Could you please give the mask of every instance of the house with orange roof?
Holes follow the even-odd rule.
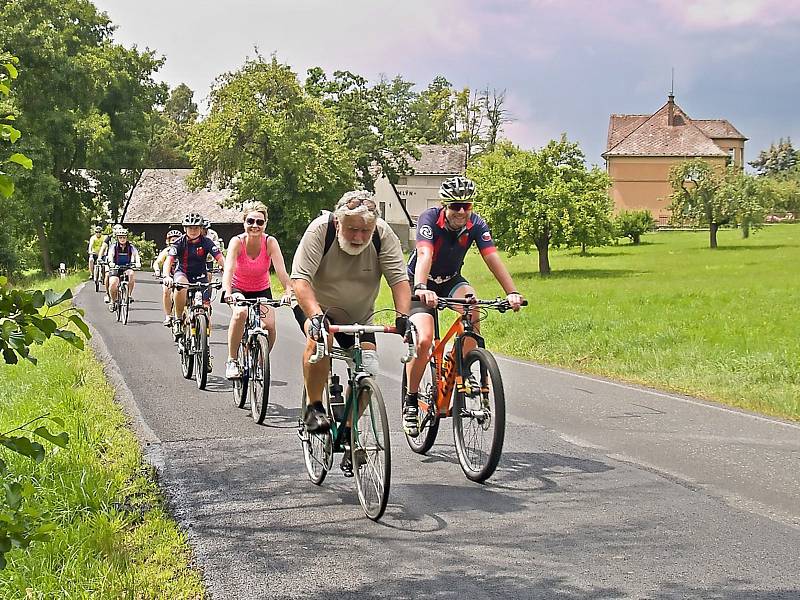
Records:
[[[652,115],[630,115],[614,114],[610,116],[606,151],[602,155],[612,182],[611,194],[615,204],[615,210],[650,210],[659,223],[666,224],[670,216],[669,205],[672,191],[667,176],[672,166],[688,159],[700,157],[721,168],[731,163],[741,168],[744,163],[744,144],[747,139],[726,119],[691,119],[674,101],[674,96],[670,93],[667,103]]]

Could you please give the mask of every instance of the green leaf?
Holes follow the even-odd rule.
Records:
[[[81,319],[79,315],[75,314],[69,316],[69,321],[73,323],[82,332],[86,339],[91,339],[91,334],[87,324]]]
[[[82,350],[84,346],[83,340],[79,337],[73,332],[68,330],[59,329],[55,331],[55,335],[63,339],[75,347]]]
[[[16,120],[16,116],[12,114],[10,114],[6,116],[2,119],[9,121],[13,121]]]
[[[10,176],[4,174],[0,174],[0,195],[5,196],[3,197],[8,198],[13,194],[14,190],[14,183]]]
[[[39,290],[35,290],[30,298],[34,308],[38,308],[45,306],[45,297],[44,293]]]
[[[9,507],[16,509],[19,507],[23,497],[21,484],[15,483],[7,483],[4,485],[6,493],[6,501]]]
[[[9,349],[4,349],[3,354],[4,360],[6,364],[17,364],[18,360],[17,356],[13,350]]]
[[[6,63],[2,66],[4,66],[9,75],[11,79],[16,79],[18,75],[18,72],[14,65],[10,63]]]
[[[65,427],[65,422],[62,418],[58,417],[48,417],[50,421],[61,427]]]
[[[68,299],[73,298],[71,290],[68,287],[65,291],[60,294],[51,289],[49,289],[44,292],[46,302],[49,307],[55,306]]]
[[[45,453],[44,447],[40,444],[25,437],[6,437],[0,437],[0,444],[13,451],[24,456],[31,458],[38,463],[44,459]]]
[[[20,153],[13,153],[8,159],[8,161],[18,164],[29,170],[32,169],[33,163],[31,159]]]
[[[69,442],[69,436],[67,432],[62,432],[56,435],[52,434],[46,427],[40,426],[33,431],[34,434],[42,438],[47,440],[57,446],[62,448],[66,448]]]
[[[2,93],[7,96],[10,94],[10,88],[4,84],[0,84],[0,93]]]

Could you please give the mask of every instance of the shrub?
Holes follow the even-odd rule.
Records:
[[[651,212],[649,210],[633,211],[622,210],[617,216],[614,223],[617,237],[628,237],[633,244],[639,244],[641,240],[641,236],[654,229],[656,224]]]

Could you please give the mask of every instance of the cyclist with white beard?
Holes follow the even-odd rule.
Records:
[[[303,372],[310,406],[304,418],[308,431],[324,431],[331,426],[321,400],[326,383],[330,357],[313,364],[308,361],[314,353],[325,321],[342,324],[371,324],[382,275],[390,286],[396,310],[401,314],[395,322],[400,332],[405,331],[410,305],[410,293],[401,245],[397,236],[380,216],[373,195],[365,191],[352,191],[344,194],[337,204],[334,212],[321,215],[308,226],[294,257],[291,279],[298,304],[295,308],[295,317],[308,338],[303,358]],[[365,369],[374,375],[379,372],[374,333],[361,336]],[[335,337],[341,348],[352,348],[354,336],[337,333]]]

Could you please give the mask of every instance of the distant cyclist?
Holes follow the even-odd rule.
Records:
[[[111,234],[105,235],[100,249],[98,255],[98,259],[108,261],[108,253],[115,240],[117,232],[126,229],[120,224],[113,224]],[[109,303],[111,301],[111,297],[109,293],[109,282],[110,270],[106,268],[103,282],[106,293],[103,299],[105,303]]]
[[[419,217],[416,229],[416,247],[408,262],[408,275],[413,291],[421,300],[412,302],[410,321],[416,326],[418,334],[418,347],[417,358],[410,361],[407,367],[407,393],[403,409],[403,427],[408,436],[415,437],[419,434],[418,412],[418,395],[419,383],[428,365],[434,330],[434,314],[438,296],[463,298],[476,293],[467,280],[460,274],[467,251],[475,243],[485,263],[503,289],[513,310],[518,311],[524,298],[517,292],[512,278],[497,252],[488,225],[480,216],[472,212],[473,200],[476,191],[474,181],[457,175],[442,182],[439,192],[442,206],[427,209]],[[470,352],[475,346],[475,341],[465,337],[464,352]],[[480,331],[479,314],[472,312],[472,319],[476,331]]]
[[[128,240],[128,230],[120,227],[116,232],[116,242],[112,243],[108,251],[109,273],[109,287],[111,299],[109,310],[113,312],[117,298],[120,279],[123,275],[127,275],[129,284],[129,293],[132,301],[135,281],[133,268],[141,268],[141,263],[138,251]]]
[[[168,255],[170,247],[183,235],[178,229],[172,229],[166,235],[166,246],[154,260],[152,267],[155,274],[160,275],[164,263]],[[164,310],[165,316],[163,323],[164,326],[170,326],[172,318],[172,292],[168,286],[164,285],[162,291],[162,305]]]
[[[244,233],[231,239],[226,258],[222,284],[226,297],[246,299],[265,298],[272,298],[270,278],[270,266],[272,265],[285,290],[284,297],[291,295],[291,283],[278,241],[264,232],[268,217],[266,205],[255,203],[246,206],[243,212]],[[228,348],[229,356],[226,366],[225,376],[229,379],[239,378],[241,374],[238,358],[238,352],[248,313],[247,307],[232,306],[232,315],[228,331]],[[261,307],[262,328],[268,331],[270,349],[274,347],[276,339],[275,317],[274,312],[267,307]]]
[[[99,225],[95,226],[93,235],[89,238],[87,250],[88,253],[89,279],[93,279],[94,275],[95,262],[97,261],[100,250],[103,244],[104,238],[102,234],[103,230],[102,226]]]
[[[206,256],[211,255],[222,268],[224,264],[224,259],[217,245],[208,238],[202,235],[203,216],[198,213],[192,212],[186,215],[182,222],[185,232],[179,239],[170,246],[167,257],[162,268],[164,285],[171,286],[173,282],[180,284],[207,282]],[[181,320],[187,301],[187,289],[175,289],[174,298],[176,313]],[[206,299],[211,297],[206,293]]]

